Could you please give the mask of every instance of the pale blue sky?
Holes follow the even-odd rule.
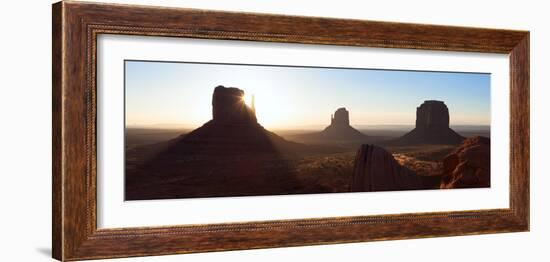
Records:
[[[211,98],[214,87],[218,85],[237,87],[244,90],[248,102],[251,94],[255,95],[258,121],[268,128],[296,128],[315,125],[327,125],[330,121],[330,116],[338,107],[345,107],[349,110],[352,125],[414,125],[416,108],[425,100],[443,100],[449,108],[451,121],[451,125],[490,125],[490,74],[353,69],[288,67],[275,66],[233,65],[136,61],[126,61],[125,74],[126,110],[126,122],[127,126],[172,125],[194,128],[211,119]]]

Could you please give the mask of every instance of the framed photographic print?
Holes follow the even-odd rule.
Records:
[[[53,257],[61,261],[338,243],[524,231],[529,231],[529,32],[506,30],[289,16],[62,1],[53,6]]]

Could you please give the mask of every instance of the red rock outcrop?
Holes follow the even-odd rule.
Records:
[[[441,181],[440,188],[465,188],[486,187],[490,187],[490,138],[478,136],[476,137],[468,138],[457,148],[451,153],[444,158],[443,163],[444,172]]]
[[[435,177],[428,177],[420,176],[408,169],[398,164],[392,155],[384,149],[377,146],[365,144],[361,146],[356,155],[351,184],[350,185],[350,191],[355,192],[378,191],[412,190],[417,189],[431,189],[436,187],[439,180],[439,176]]]
[[[416,125],[413,130],[392,142],[396,144],[410,145],[429,144],[459,144],[465,139],[449,127],[449,111],[446,105],[442,101],[428,100],[418,107],[416,113]]]

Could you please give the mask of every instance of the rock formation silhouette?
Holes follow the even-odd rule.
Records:
[[[490,139],[486,137],[477,136],[475,137],[467,138],[463,143],[443,159],[443,173],[440,188],[465,188],[486,187],[490,187]]]
[[[254,101],[250,107],[245,104],[243,99],[244,97],[244,91],[240,89],[232,87],[227,88],[220,85],[214,89],[212,100],[212,109],[213,121],[223,123],[221,122],[239,124],[252,124],[257,122],[254,105]]]
[[[350,186],[350,192],[386,191],[403,190],[428,189],[432,189],[437,187],[440,178],[439,176],[431,177],[420,176],[407,168],[399,165],[392,155],[383,148],[373,145],[364,144],[359,149],[356,155]]]
[[[322,131],[318,133],[312,135],[312,137],[319,139],[328,140],[340,140],[344,141],[355,140],[364,140],[368,137],[362,133],[351,126],[349,118],[349,112],[346,108],[342,107],[342,108],[337,109],[333,115],[331,115],[331,124]]]
[[[243,99],[244,95],[244,91],[240,89],[232,87],[217,86],[214,90],[212,98],[212,119],[200,127],[185,135],[177,139],[171,149],[179,153],[186,151],[195,153],[204,152],[211,154],[252,153],[273,153],[283,151],[288,151],[305,149],[305,145],[288,141],[277,135],[267,130],[257,122],[255,110],[253,104],[250,106],[246,105]]]
[[[347,111],[345,107],[341,108],[340,108],[335,111],[334,115],[331,116],[331,124],[330,126],[338,127],[342,126],[345,127],[350,125],[349,116],[349,111]]]
[[[427,100],[416,109],[416,125],[414,129],[401,137],[390,142],[397,144],[412,145],[423,144],[459,144],[465,139],[449,127],[449,110],[443,101]]]
[[[306,145],[289,141],[265,129],[258,123],[253,105],[247,106],[243,101],[244,91],[240,89],[217,86],[214,90],[212,98],[212,119],[199,128],[155,147],[161,148],[140,166],[136,168],[127,169],[125,195],[127,200],[175,198],[188,197],[235,196],[276,194],[287,194],[295,192],[302,187],[290,168],[283,154],[294,153],[322,152],[326,150],[333,153],[334,148]]]

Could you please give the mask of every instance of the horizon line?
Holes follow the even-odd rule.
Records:
[[[204,124],[193,125],[177,124],[158,123],[156,124],[125,124],[125,128],[132,128],[155,127],[159,127],[164,126],[162,127],[185,128],[198,128]],[[366,127],[370,126],[374,127],[379,126],[414,126],[417,124],[350,124],[350,126],[355,127]],[[300,128],[311,127],[325,127],[331,124],[312,124],[310,125],[303,125],[283,127],[268,127],[271,129]],[[491,124],[464,124],[449,124],[450,127],[470,126],[483,127],[491,127]]]

